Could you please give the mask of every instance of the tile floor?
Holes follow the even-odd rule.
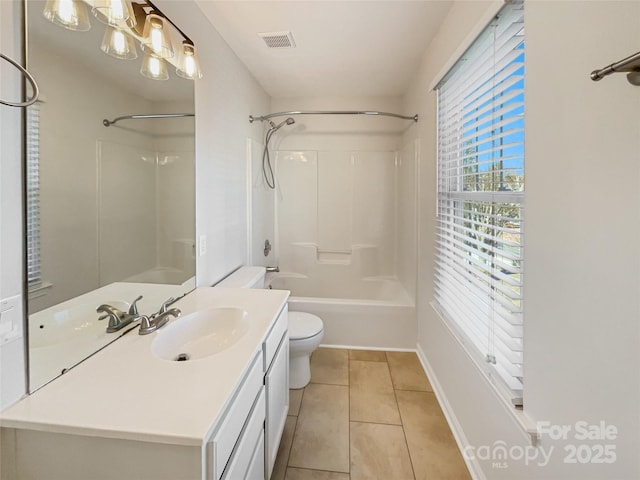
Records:
[[[312,373],[311,383],[304,389],[290,391],[290,409],[271,480],[464,480],[470,477],[454,439],[416,354],[409,352],[387,352],[320,348],[313,354],[311,363]]]

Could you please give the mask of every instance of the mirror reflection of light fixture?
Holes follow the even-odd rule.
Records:
[[[192,42],[188,40],[184,40],[182,43],[182,52],[179,58],[176,70],[176,74],[181,77],[192,80],[197,78],[198,79],[202,77],[199,67],[199,63],[196,55],[195,48]]]
[[[86,4],[80,0],[47,0],[43,13],[44,17],[56,24],[70,30],[81,31],[88,31],[91,27]]]
[[[171,39],[177,33],[183,38],[179,58],[170,61],[176,68],[176,75],[188,79],[198,79],[202,77],[194,45],[187,35],[168,18],[149,0],[47,0],[43,15],[49,20],[67,29],[85,31],[91,28],[86,1],[93,5],[92,12],[97,19],[107,25],[101,48],[106,54],[119,59],[136,59],[137,55],[134,39],[138,39],[145,54],[140,72],[144,76],[156,80],[167,80],[169,76],[165,60],[174,57],[174,51]]]
[[[126,26],[132,29],[136,24],[136,20],[130,0],[96,0],[92,12],[95,17],[101,22],[112,27],[119,27]]]
[[[134,39],[123,31],[119,29],[107,26],[106,28],[101,47],[102,51],[115,58],[128,60],[137,58],[137,54]]]
[[[168,80],[169,76],[165,60],[154,55],[150,52],[146,52],[144,55],[140,72],[145,77],[155,80]]]
[[[166,33],[165,24],[165,18],[157,14],[157,11],[153,10],[146,18],[143,33],[142,45],[144,50],[148,51],[157,57],[166,59],[174,56],[173,48],[169,39]]]

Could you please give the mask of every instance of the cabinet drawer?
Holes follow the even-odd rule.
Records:
[[[267,371],[280,344],[282,339],[288,328],[288,307],[285,305],[263,343],[264,364],[263,365],[264,372]]]
[[[245,480],[264,480],[265,478],[264,446],[264,432],[261,432],[259,440],[255,448],[249,467],[245,476]]]
[[[247,419],[257,396],[263,385],[263,376],[261,356],[259,352],[254,358],[243,383],[236,393],[224,418],[218,430],[213,437],[212,448],[214,480],[220,479]]]
[[[256,445],[263,437],[263,428],[265,416],[265,400],[264,389],[262,389],[259,396],[256,400],[251,414],[247,422],[229,463],[224,472],[223,480],[230,480],[247,479],[247,473],[252,465],[252,461],[255,461],[254,456]],[[262,450],[259,461],[264,466],[264,450]]]

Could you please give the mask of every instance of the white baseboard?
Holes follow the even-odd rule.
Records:
[[[358,346],[350,345],[323,344],[322,344],[319,346],[322,348],[343,349],[360,350],[383,351],[408,352],[416,352],[416,350],[414,349],[407,348],[381,347]]]
[[[461,452],[470,445],[458,420],[448,400],[446,395],[439,382],[435,373],[431,367],[420,344],[417,344],[416,352],[426,374],[433,389],[435,395],[443,411],[445,417],[449,425],[455,440]],[[463,457],[465,462],[473,480],[488,480],[482,469],[477,459],[468,459]]]

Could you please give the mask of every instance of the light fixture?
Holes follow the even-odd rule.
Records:
[[[202,77],[199,67],[199,63],[196,54],[194,44],[189,40],[184,40],[182,43],[182,54],[179,58],[177,67],[176,68],[176,74],[181,77],[192,80],[197,78],[198,79]]]
[[[113,27],[121,27],[126,26],[132,29],[136,24],[136,18],[130,0],[96,0],[92,9],[92,13],[100,22]]]
[[[149,52],[157,57],[166,59],[174,56],[173,48],[165,30],[165,18],[158,14],[154,9],[146,18],[142,37],[143,35],[142,45],[144,50]]]
[[[150,52],[146,52],[144,56],[140,73],[146,77],[155,80],[168,80],[169,76],[165,60],[154,55]]]
[[[88,31],[91,27],[86,4],[80,0],[47,0],[43,13],[44,17],[56,24],[70,30],[81,31]]]
[[[138,55],[136,49],[134,39],[123,31],[119,29],[107,26],[105,32],[101,46],[101,50],[111,56],[118,59],[136,59]]]
[[[101,22],[107,25],[101,46],[102,51],[117,59],[134,59],[138,56],[134,41],[139,39],[144,55],[142,66],[140,71],[142,75],[155,80],[167,80],[169,76],[165,59],[176,67],[176,75],[191,80],[202,77],[194,44],[185,33],[168,18],[149,0],[47,0],[43,13],[47,19],[67,29],[85,31],[91,28],[87,7],[87,3],[93,6],[92,13]],[[174,59],[172,40],[176,40],[178,34],[183,38],[180,55]]]

